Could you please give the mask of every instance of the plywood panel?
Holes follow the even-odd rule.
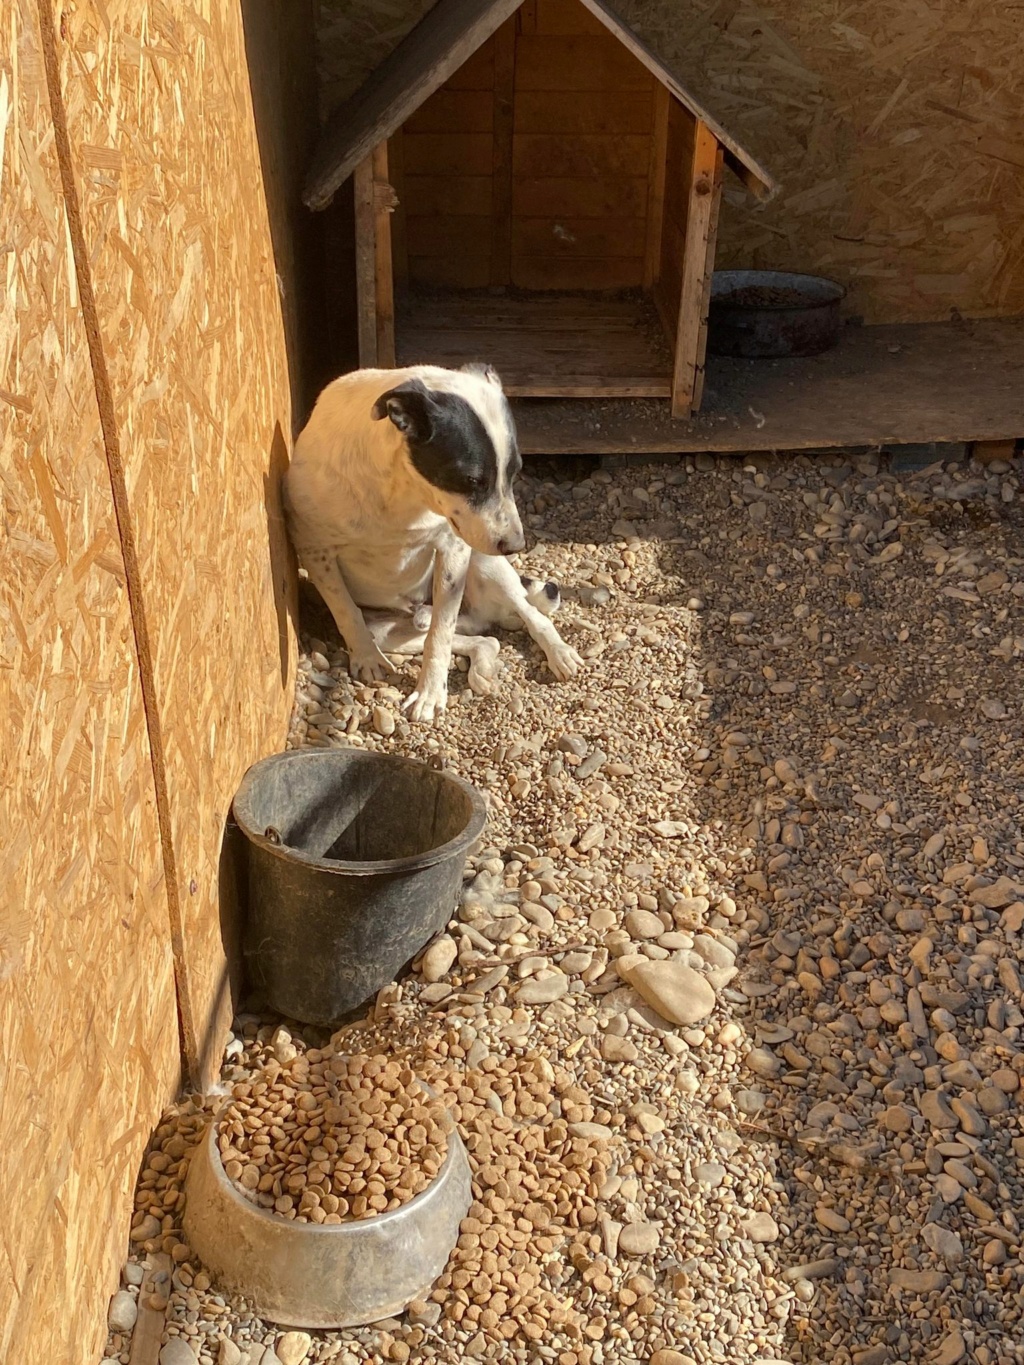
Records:
[[[430,97],[404,125],[406,133],[489,132],[493,131],[493,99],[491,90],[462,90],[443,87]]]
[[[126,1242],[134,1179],[152,1124],[178,1082],[179,1068],[169,924],[149,749],[129,603],[81,307],[82,287],[72,263],[35,2],[13,0],[0,24],[0,272],[0,588],[0,709],[6,735],[0,749],[0,1193],[0,1360],[67,1365],[98,1359],[106,1335],[105,1310]],[[102,181],[117,176],[119,159],[86,149],[91,174]]]
[[[405,200],[409,230],[414,217],[433,216],[490,215],[492,203],[492,178],[488,176],[475,177],[463,176],[430,177],[405,174]],[[410,241],[409,250],[414,250]]]
[[[514,224],[513,250],[516,255],[541,255],[567,259],[623,256],[638,260],[643,255],[645,242],[645,224],[643,219],[564,219],[549,217],[545,218],[518,218]]]
[[[533,0],[534,19],[532,31],[537,33],[566,35],[579,34],[604,35],[607,31],[601,22],[577,0]]]
[[[278,493],[292,426],[282,309],[251,102],[241,15],[237,7],[174,0],[141,8],[130,0],[108,0],[63,11],[61,79],[73,146],[98,148],[108,169],[80,171],[79,189],[110,383],[110,401],[121,444],[153,638],[153,665],[164,746],[183,951],[178,967],[185,1045],[200,1080],[215,1073],[231,1006],[224,942],[232,930],[218,915],[218,868],[226,816],[239,779],[249,763],[284,741],[295,655],[289,618],[290,566]],[[267,184],[276,186],[276,168],[266,166]]]

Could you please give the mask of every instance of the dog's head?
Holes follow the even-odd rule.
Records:
[[[371,410],[374,420],[388,419],[403,436],[410,474],[420,483],[426,504],[449,522],[456,534],[474,549],[489,555],[507,554],[524,548],[523,528],[513,493],[513,483],[522,466],[512,415],[497,374],[490,367],[473,365],[453,372],[424,367],[422,376],[411,376],[379,397]]]

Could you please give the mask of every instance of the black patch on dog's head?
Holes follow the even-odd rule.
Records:
[[[374,405],[371,416],[378,421],[387,416],[407,440],[411,462],[421,476],[437,489],[462,497],[472,506],[483,506],[496,494],[499,480],[499,457],[494,442],[478,412],[464,396],[442,390],[430,390],[419,379],[412,379],[383,394]],[[509,449],[513,457],[510,473],[519,457],[514,445]]]
[[[560,593],[558,585],[555,582],[549,581],[544,584],[544,593],[550,601],[558,600]]]

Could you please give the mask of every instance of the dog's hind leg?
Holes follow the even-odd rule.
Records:
[[[575,675],[583,661],[575,649],[563,641],[546,613],[540,611],[531,599],[537,580],[529,580],[531,592],[506,558],[473,553],[464,598],[468,613],[479,623],[484,616],[500,608],[499,621],[511,610],[544,652],[550,669],[558,680],[565,681]],[[555,599],[545,591],[544,595],[554,611]]]
[[[413,617],[383,615],[372,615],[367,618],[367,623],[378,649],[388,654],[412,657],[422,655],[430,623],[430,606],[419,608]],[[452,654],[468,658],[470,665],[467,681],[472,691],[478,695],[487,695],[492,691],[496,676],[496,665],[500,649],[499,641],[491,637],[457,631],[452,642]]]

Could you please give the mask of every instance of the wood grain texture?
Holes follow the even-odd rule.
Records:
[[[0,1093],[0,1359],[71,1365],[98,1358],[106,1336],[105,1309],[123,1253],[135,1176],[153,1122],[179,1082],[179,1057],[168,912],[152,771],[132,622],[81,304],[81,285],[71,256],[36,3],[15,0],[0,25],[0,228],[7,282],[0,307],[0,693],[7,740],[0,748],[0,1049],[4,1061]]]
[[[672,416],[677,417],[689,416],[700,404],[709,297],[714,261],[721,183],[721,147],[709,128],[697,122],[691,166],[686,229],[682,258],[682,276],[676,341],[672,395]]]
[[[1024,428],[1024,321],[985,319],[970,322],[844,328],[838,346],[822,356],[773,362],[767,366],[709,355],[701,411],[689,420],[673,420],[668,404],[595,401],[589,404],[551,399],[539,404],[519,401],[513,404],[520,444],[524,453],[651,453],[697,451],[817,450],[888,444],[1014,440]]]
[[[1020,11],[991,1],[853,0],[839,12],[832,0],[687,0],[616,0],[615,8],[689,89],[769,168],[782,189],[768,205],[752,205],[743,189],[726,180],[718,242],[719,267],[809,270],[838,278],[848,289],[847,309],[871,322],[945,320],[954,305],[964,315],[1024,314],[1024,181],[1020,111],[1024,106],[1024,64],[1019,59]],[[430,0],[398,0],[385,12],[371,0],[321,0],[321,62],[328,105],[376,65],[380,50],[399,41]]]

